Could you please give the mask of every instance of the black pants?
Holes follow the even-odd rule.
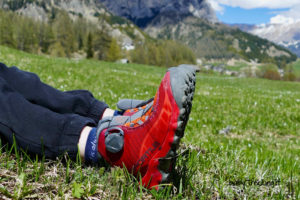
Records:
[[[103,102],[97,101],[89,91],[82,90],[63,92],[53,88],[41,82],[38,76],[32,73],[22,71],[15,67],[8,67],[0,62],[0,135],[2,139],[12,144],[15,138],[17,145],[31,154],[45,155],[48,158],[54,158],[66,152],[73,158],[76,157],[78,150],[77,146],[82,129],[87,125],[92,126],[96,126],[104,111],[108,106]]]

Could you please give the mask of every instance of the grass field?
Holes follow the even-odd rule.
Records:
[[[300,59],[299,59],[292,64],[292,65],[295,73],[297,77],[300,77]]]
[[[274,81],[206,75],[198,74],[196,91],[192,110],[180,151],[174,184],[165,186],[160,192],[145,190],[139,186],[138,182],[124,170],[113,168],[108,169],[83,166],[79,160],[63,163],[61,158],[53,161],[45,159],[38,160],[30,158],[18,151],[4,147],[0,151],[0,199],[9,198],[19,199],[36,198],[67,199],[71,198],[108,199],[300,199],[300,193],[300,83]],[[147,99],[155,95],[156,90],[166,69],[157,67],[130,64],[126,65],[87,60],[73,60],[32,55],[0,46],[0,61],[10,66],[15,65],[22,69],[37,73],[43,81],[61,90],[86,89],[91,91],[97,98],[106,102],[114,108],[118,99],[127,98]]]

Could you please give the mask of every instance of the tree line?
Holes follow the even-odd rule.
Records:
[[[47,22],[39,21],[33,19],[10,11],[5,11],[0,9],[0,45],[4,45],[24,51],[32,53],[38,53],[47,54],[60,57],[71,57],[75,52],[86,56],[87,58],[91,58],[108,61],[116,61],[122,58],[126,58],[135,63],[146,64],[161,66],[171,66],[183,63],[195,63],[195,54],[186,46],[173,41],[160,41],[148,38],[143,41],[134,41],[135,49],[129,52],[123,51],[117,40],[109,35],[105,26],[101,26],[101,22],[97,25],[89,22],[81,16],[72,20],[67,12],[60,10],[52,10]]]
[[[28,17],[23,16],[13,12],[0,10],[0,44],[4,45],[24,51],[32,53],[43,53],[63,57],[71,57],[72,53],[81,51],[86,52],[88,47],[93,49],[93,56],[97,57],[100,59],[106,59],[108,50],[113,40],[106,32],[93,24],[80,17],[76,20],[72,20],[66,12],[62,11],[58,11],[52,12],[51,16],[47,22],[37,21]],[[88,42],[88,37],[93,38],[92,44]]]
[[[137,44],[135,51],[131,51],[131,58],[133,62],[143,64],[162,66],[166,66],[169,67],[174,66],[185,63],[186,64],[195,64],[196,60],[195,54],[193,53],[191,49],[184,45],[174,41],[170,40],[159,40],[161,41],[150,42],[146,42],[142,44]]]

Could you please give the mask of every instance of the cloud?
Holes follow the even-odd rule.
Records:
[[[300,1],[299,4],[291,8],[287,11],[281,12],[280,14],[286,17],[289,17],[295,19],[300,19]]]
[[[208,0],[208,1],[213,9],[217,12],[221,13],[222,15],[224,11],[224,7],[219,4],[218,0]]]
[[[295,22],[300,21],[300,1],[298,0],[207,0],[211,5],[214,10],[219,13],[222,14],[226,11],[225,10],[224,6],[237,7],[243,8],[244,9],[248,9],[267,8],[271,10],[274,9],[289,9],[286,11],[276,11],[277,15],[271,18],[269,23],[274,24],[294,23]]]
[[[222,5],[224,5],[234,7],[240,7],[246,9],[265,8],[274,9],[287,8],[291,8],[300,4],[299,0],[208,0],[212,5],[213,7],[222,7]]]
[[[281,15],[277,15],[273,17],[270,19],[270,24],[291,24],[295,22],[296,20],[290,17],[288,17]]]
[[[296,5],[289,9],[290,10],[280,12],[275,16],[271,18],[269,23],[272,24],[291,24],[300,21],[300,3],[297,5]]]

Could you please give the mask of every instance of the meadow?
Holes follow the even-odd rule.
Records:
[[[292,82],[273,81],[262,79],[233,77],[202,74],[197,74],[197,83],[193,107],[180,149],[173,184],[164,185],[160,191],[150,190],[145,189],[140,186],[137,179],[129,175],[127,171],[117,168],[102,168],[86,166],[78,159],[74,161],[68,159],[66,155],[54,160],[41,159],[28,157],[26,153],[4,145],[0,150],[0,199],[67,199],[71,198],[98,199],[300,199],[300,83]],[[61,90],[87,89],[91,91],[95,97],[109,104],[115,110],[116,104],[122,98],[148,99],[154,95],[166,68],[133,64],[120,64],[88,60],[79,60],[35,55],[26,53],[0,46],[0,61],[9,66],[15,66],[38,74],[43,81]]]
[[[293,62],[292,67],[292,68],[294,71],[297,77],[299,77],[300,75],[300,59],[296,60],[298,61]]]

